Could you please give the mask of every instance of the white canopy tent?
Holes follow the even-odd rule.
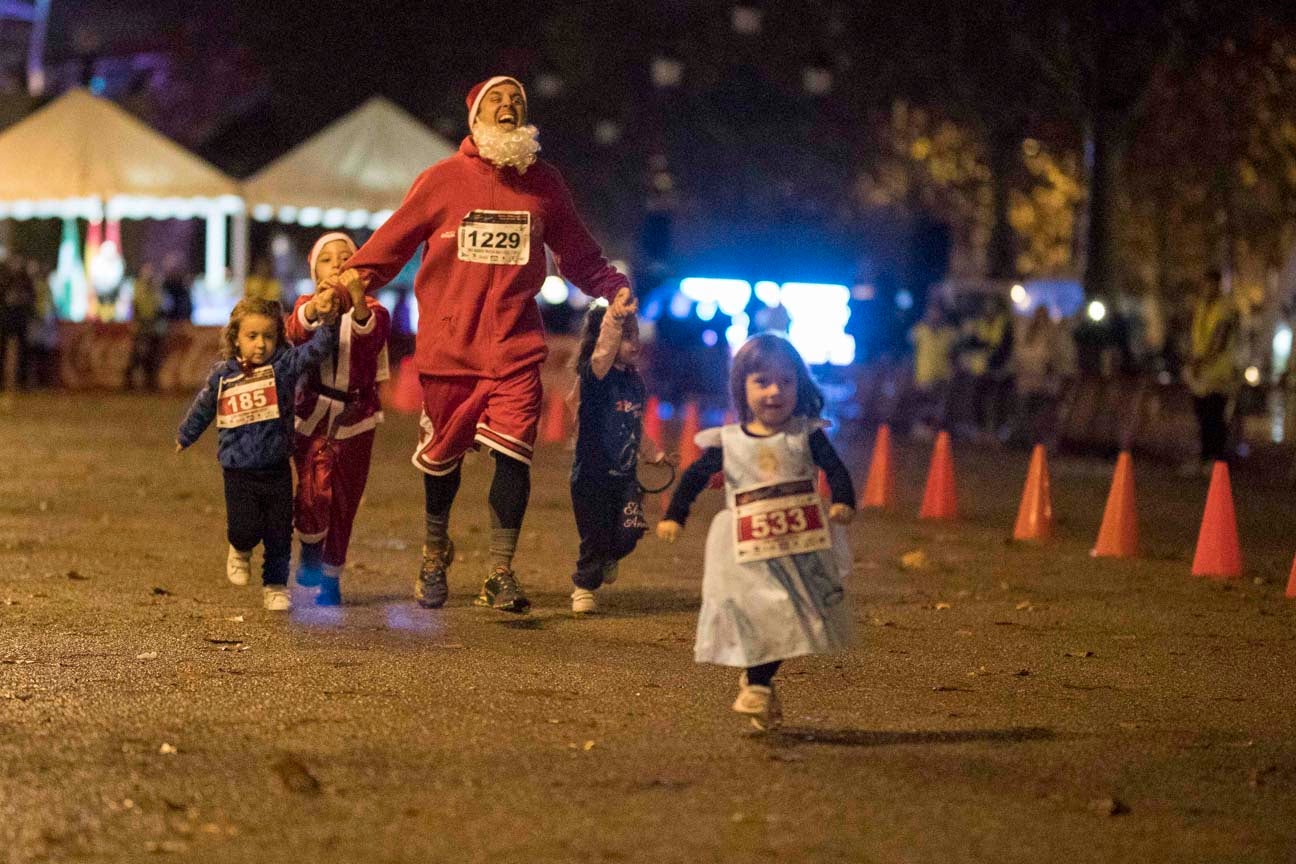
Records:
[[[374,97],[249,178],[242,188],[253,219],[264,222],[277,221],[310,227],[359,229],[379,227],[399,204],[418,174],[430,165],[455,153],[457,146],[428,129],[414,117],[383,97]]]
[[[205,219],[207,224],[206,281],[210,289],[226,282],[226,217],[235,216],[236,231],[244,209],[237,183],[201,158],[153,130],[110,101],[98,98],[83,89],[74,89],[0,133],[0,218],[25,219],[35,218],[88,219]],[[236,237],[234,271],[238,279],[245,270]]]

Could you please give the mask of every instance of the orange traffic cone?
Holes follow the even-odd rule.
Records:
[[[866,508],[885,508],[894,505],[894,472],[891,459],[891,440],[889,424],[882,424],[878,430],[862,499],[862,506]]]
[[[681,466],[686,467],[700,457],[701,451],[694,439],[700,431],[700,416],[697,402],[689,402],[684,408],[681,425],[680,437],[678,448]]]
[[[1220,579],[1241,578],[1242,566],[1230,480],[1227,464],[1222,461],[1215,461],[1191,572],[1196,576],[1208,576]]]
[[[664,439],[662,435],[662,427],[659,408],[659,401],[657,397],[653,396],[647,399],[644,410],[643,436],[645,440],[649,441],[660,450]]]
[[[947,431],[941,431],[936,440],[930,464],[922,503],[919,515],[921,519],[945,520],[957,518],[957,510],[953,458],[950,437]]]
[[[565,439],[566,431],[566,406],[563,399],[555,394],[549,397],[541,430],[541,441],[545,443],[559,443]]]
[[[1013,535],[1013,540],[1048,540],[1052,533],[1052,516],[1050,482],[1045,447],[1038,443],[1034,448],[1031,458]]]
[[[1090,554],[1095,557],[1110,557],[1123,558],[1136,557],[1138,549],[1138,534],[1134,479],[1131,453],[1123,450],[1119,455],[1105,508],[1097,541]]]
[[[1288,599],[1296,599],[1296,559],[1294,559],[1291,573],[1285,593],[1285,597]]]
[[[402,359],[398,367],[390,402],[391,408],[397,412],[411,414],[418,413],[422,410],[423,402],[423,393],[414,359],[411,355]]]

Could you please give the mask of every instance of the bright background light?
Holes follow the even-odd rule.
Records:
[[[569,290],[567,284],[560,276],[551,275],[546,277],[541,287],[540,294],[542,300],[551,305],[557,305],[566,302],[569,296]]]
[[[1090,319],[1095,322],[1100,322],[1106,317],[1107,311],[1105,306],[1100,300],[1095,300],[1090,302],[1087,308],[1087,314]]]
[[[1014,284],[1010,291],[1010,297],[1013,303],[1019,310],[1024,312],[1028,310],[1031,304],[1030,296],[1024,286],[1020,284]]]
[[[836,284],[788,282],[783,284],[781,293],[782,303],[791,318],[788,337],[808,364],[817,365],[828,363],[835,365],[847,365],[855,359],[855,339],[844,332],[850,316],[849,301],[851,291],[844,285]]]

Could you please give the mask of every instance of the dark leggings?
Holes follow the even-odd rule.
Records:
[[[1210,462],[1228,459],[1228,427],[1226,419],[1228,397],[1223,394],[1210,394],[1194,398],[1194,406],[1199,426],[1200,436],[1200,457],[1203,462]]]
[[[619,561],[632,553],[646,528],[637,494],[639,485],[633,477],[624,479],[603,478],[602,482],[574,481],[571,486],[573,510],[580,539],[579,552],[573,582],[577,587],[593,591],[602,586],[605,566]]]
[[[520,530],[528,504],[531,486],[530,467],[519,460],[494,453],[496,466],[488,497],[488,501],[497,527],[514,530]],[[459,465],[451,473],[440,476],[424,475],[425,509],[428,514],[447,519],[460,486],[462,475]]]
[[[771,662],[750,667],[746,670],[747,682],[750,685],[766,686],[767,687],[772,686],[772,680],[780,666],[782,661],[773,661]]]
[[[259,543],[264,542],[263,583],[267,585],[287,585],[291,552],[293,501],[291,468],[286,460],[282,465],[264,469],[224,469],[225,493],[227,508],[227,535],[229,544],[242,553],[250,552]]]

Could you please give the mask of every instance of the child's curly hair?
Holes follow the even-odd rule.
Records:
[[[786,338],[767,332],[753,337],[744,343],[735,355],[731,363],[730,384],[733,405],[743,423],[749,422],[752,418],[746,397],[746,380],[749,375],[761,372],[767,372],[778,365],[785,365],[794,373],[797,387],[797,399],[792,416],[819,418],[824,406],[824,398],[821,391],[812,378],[802,357]]]
[[[255,298],[244,298],[235,305],[231,312],[229,321],[222,331],[221,338],[221,356],[225,359],[233,359],[238,357],[237,337],[242,319],[249,315],[258,315],[266,317],[275,322],[276,345],[283,345],[285,340],[285,329],[282,307],[278,301]]]

